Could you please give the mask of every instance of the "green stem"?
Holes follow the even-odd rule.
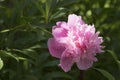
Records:
[[[46,11],[45,18],[45,22],[48,23],[49,11],[50,7],[48,2],[47,0],[45,4],[46,6]]]
[[[84,71],[82,69],[80,72],[80,80],[84,80]]]

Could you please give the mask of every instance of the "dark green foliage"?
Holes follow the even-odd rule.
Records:
[[[80,80],[79,78],[80,74],[80,70],[74,65],[71,71],[67,73],[63,72],[62,68],[58,68],[59,60],[50,56],[47,46],[47,40],[51,37],[52,37],[51,33],[51,29],[54,24],[58,21],[62,21],[63,20],[67,21],[67,16],[70,14],[74,13],[82,16],[86,23],[93,24],[95,25],[97,31],[100,31],[102,36],[104,37],[105,52],[103,54],[99,54],[97,57],[99,61],[95,63],[94,62],[93,68],[89,69],[90,70],[85,71],[85,80],[115,80],[119,80],[120,78],[120,30],[120,0],[0,0],[0,80]]]

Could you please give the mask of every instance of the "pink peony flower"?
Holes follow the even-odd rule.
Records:
[[[53,38],[50,38],[48,41],[48,46],[50,53],[52,56],[60,59],[60,67],[66,72],[68,72],[71,68],[74,63],[76,63],[77,67],[81,70],[85,70],[91,67],[93,63],[97,61],[96,54],[99,53],[103,52],[101,44],[103,41],[102,37],[99,37],[99,32],[95,32],[95,30],[94,25],[89,25],[84,23],[84,22],[81,18],[81,16],[78,16],[74,14],[72,14],[68,16],[68,22],[61,21],[56,23],[56,26],[53,26],[52,31]]]

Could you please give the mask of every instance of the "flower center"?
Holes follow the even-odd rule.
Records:
[[[76,48],[77,47],[84,53],[86,53],[86,49],[87,49],[85,45],[86,44],[82,44],[82,45],[78,42],[74,43],[76,44]]]

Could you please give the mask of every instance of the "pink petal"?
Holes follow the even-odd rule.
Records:
[[[67,35],[67,30],[63,28],[56,28],[52,30],[52,33],[55,38],[60,38],[68,36]]]
[[[68,25],[70,26],[74,26],[77,22],[81,24],[84,24],[83,19],[82,21],[81,16],[78,16],[74,14],[72,14],[68,16]]]
[[[66,27],[68,27],[66,23],[67,22],[61,21],[60,21],[56,23],[57,26],[62,28],[69,29]]]
[[[53,26],[52,28],[53,30],[57,28],[61,28],[68,29],[67,23],[63,21],[58,21],[57,23],[56,21],[56,26]]]
[[[65,49],[65,48],[58,43],[56,41],[54,38],[50,38],[48,41],[48,47],[51,55],[57,58],[60,58],[61,56],[61,55]]]
[[[60,65],[62,69],[66,72],[68,72],[71,68],[74,62],[73,61],[73,57],[70,52],[70,51],[66,49],[62,55],[60,62]]]
[[[78,68],[81,70],[86,70],[91,67],[92,67],[93,61],[88,59],[87,59],[83,58],[85,59],[80,59],[80,61],[76,63]]]
[[[66,22],[58,22],[57,21],[56,26],[55,25],[52,29],[52,35],[57,39],[59,39],[67,36],[67,32],[68,32],[66,24]]]

